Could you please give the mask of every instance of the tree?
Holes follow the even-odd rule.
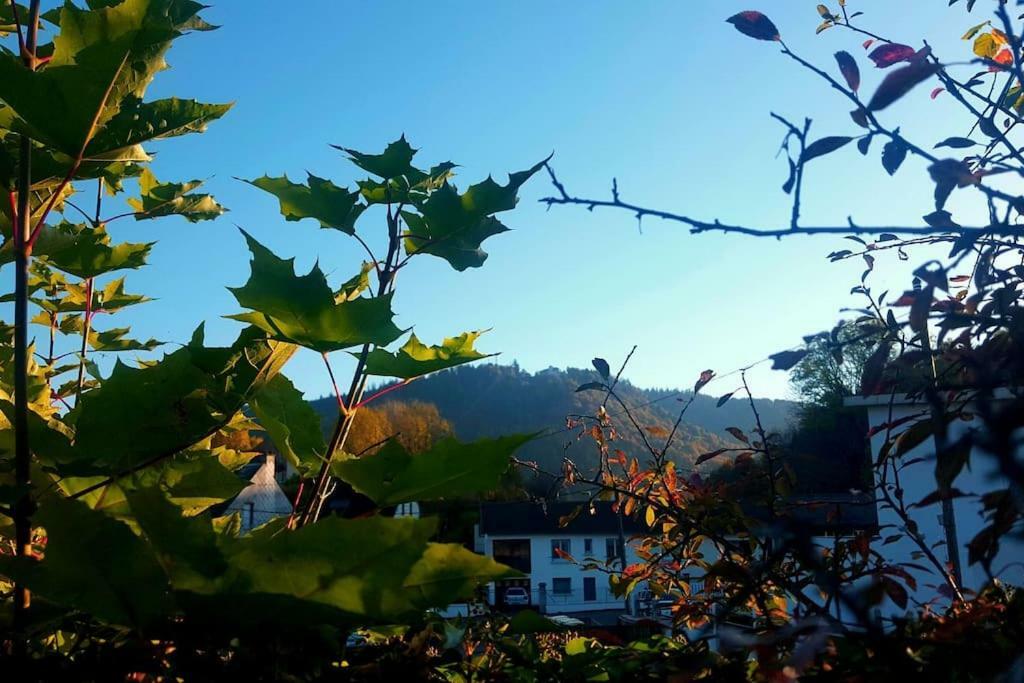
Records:
[[[312,219],[363,246],[369,258],[348,282],[330,283],[318,266],[305,276],[246,233],[252,259],[250,279],[232,291],[243,311],[231,317],[244,325],[228,347],[207,347],[202,325],[162,357],[119,362],[108,375],[98,371],[93,353],[150,352],[163,342],[131,339],[127,328],[98,329],[98,320],[149,300],[107,274],[144,266],[152,244],[114,243],[106,228],[111,222],[178,216],[190,221],[215,219],[224,209],[194,181],[164,183],[154,176],[148,142],[202,131],[231,107],[174,98],[146,100],[148,87],[164,68],[171,43],[185,33],[214,29],[200,17],[204,6],[189,0],[90,0],[46,12],[33,0],[27,8],[10,1],[0,5],[0,176],[10,201],[0,204],[0,263],[14,265],[14,321],[0,341],[0,597],[11,618],[0,619],[4,651],[17,657],[10,668],[34,679],[122,680],[140,678],[216,679],[259,661],[264,673],[277,670],[267,653],[307,651],[329,641],[334,652],[314,661],[280,656],[311,679],[331,670],[349,632],[362,624],[420,622],[426,610],[474,595],[478,584],[510,575],[510,570],[457,544],[434,542],[436,519],[392,519],[380,509],[412,500],[440,499],[497,486],[524,436],[464,444],[446,438],[413,458],[396,443],[367,458],[340,456],[356,415],[379,395],[363,396],[369,376],[393,377],[407,383],[428,373],[486,357],[473,347],[480,333],[468,332],[429,346],[410,334],[398,349],[391,345],[405,333],[394,325],[395,275],[415,257],[434,256],[459,271],[484,265],[483,241],[508,229],[494,215],[514,209],[519,188],[541,167],[537,165],[500,184],[490,178],[458,191],[450,161],[422,170],[412,164],[415,151],[402,136],[378,155],[342,148],[347,160],[369,175],[351,190],[310,175],[304,184],[263,176],[251,184],[277,197],[285,220]],[[308,479],[301,514],[273,521],[242,537],[235,517],[212,520],[204,511],[235,496],[245,484],[233,471],[247,461],[256,429]],[[325,444],[319,418],[281,370],[301,347],[320,354],[332,381],[331,352],[352,353],[358,360],[346,395],[337,390],[338,418],[330,442]],[[318,519],[321,492],[338,477],[356,482],[374,504],[361,519]],[[425,418],[411,429],[417,446],[443,431],[438,420]],[[46,350],[29,343],[29,325],[46,328],[50,344]],[[362,216],[379,216],[377,236],[366,234]],[[52,44],[38,40],[45,27],[56,27]],[[370,244],[381,240],[387,254],[378,259]],[[60,350],[61,335],[70,337],[71,352]],[[126,193],[124,212],[109,208]]]
[[[435,405],[417,401],[386,401],[375,408],[367,407],[356,416],[347,444],[352,453],[361,455],[376,452],[387,440],[394,439],[407,451],[414,455],[428,451],[441,438],[454,435],[451,424],[441,416]]]
[[[836,11],[819,3],[816,33],[857,39],[881,75],[869,96],[861,94],[862,72],[852,52],[840,49],[833,64],[819,65],[805,59],[766,14],[750,9],[727,19],[739,33],[777,48],[782,57],[819,78],[853,109],[834,135],[812,136],[810,118],[797,123],[772,113],[783,129],[782,152],[789,172],[782,190],[793,198],[787,226],[738,225],[635,204],[624,199],[613,181],[610,199],[575,196],[548,165],[554,191],[543,203],[621,210],[638,219],[655,217],[687,226],[691,234],[717,232],[780,238],[798,235],[842,235],[859,245],[829,253],[830,260],[862,259],[867,267],[854,291],[866,300],[852,322],[858,334],[809,335],[806,346],[772,354],[773,368],[787,371],[811,356],[811,365],[797,372],[798,384],[826,408],[848,392],[915,396],[925,405],[921,413],[870,427],[886,441],[872,464],[874,487],[871,498],[899,520],[882,540],[866,529],[821,545],[814,542],[796,514],[805,507],[787,500],[786,454],[761,422],[753,405],[754,430],[729,429],[740,445],[705,453],[699,462],[734,455],[768,496],[758,510],[738,505],[731,485],[681,477],[656,443],[639,454],[608,458],[596,472],[583,471],[572,463],[548,476],[560,484],[582,482],[645,525],[638,549],[641,561],[611,576],[612,585],[626,595],[642,583],[674,602],[673,621],[690,629],[742,612],[750,625],[742,637],[754,652],[741,651],[744,675],[753,680],[835,680],[924,676],[981,680],[1012,677],[1019,667],[1017,646],[1003,647],[1024,637],[1019,624],[1022,597],[993,578],[999,539],[1020,533],[1024,516],[1019,493],[1024,482],[1015,435],[1024,425],[1022,322],[1024,197],[1019,179],[1024,173],[1019,124],[1024,106],[1023,17],[1014,18],[1007,2],[997,2],[989,19],[968,28],[962,39],[971,43],[967,59],[939,55],[927,42],[917,46],[891,39],[862,24],[864,13],[841,1]],[[858,225],[851,217],[843,224],[806,226],[801,220],[801,187],[819,158],[832,154],[871,153],[873,141],[884,172],[893,177],[911,156],[925,161],[935,207],[919,224]],[[969,563],[981,565],[991,580],[975,594],[965,590],[956,566],[936,554],[937,546],[953,544],[948,516],[953,498],[967,499],[954,483],[973,457],[990,457],[1004,478],[974,500],[986,527],[967,543]],[[915,120],[896,120],[894,103],[911,96],[925,98],[930,81],[931,99],[948,98],[968,120],[941,140],[915,141]],[[939,245],[951,251],[916,267],[912,287],[894,298],[871,290],[870,279],[879,260],[890,254],[906,261],[920,245]],[[927,439],[935,444],[935,490],[919,500],[907,500],[899,473],[913,462],[907,453]],[[923,611],[886,624],[874,610],[885,602],[907,610],[919,581],[938,587],[940,596]],[[619,427],[602,411],[581,425],[580,436],[591,438],[602,454]],[[938,543],[921,535],[916,515],[933,515],[940,502],[947,537]],[[848,371],[825,355],[860,343],[861,331],[870,353],[852,355],[861,372]],[[912,557],[890,560],[880,547],[905,537],[916,547]],[[1002,632],[1013,635],[994,647],[977,649],[975,638]],[[579,387],[615,398],[615,382],[605,381]],[[750,396],[745,369],[738,370],[743,387],[720,397]],[[696,572],[710,589],[696,595],[689,580]],[[699,375],[698,389],[715,380],[710,370]],[[838,508],[828,513],[838,530],[843,522]],[[963,432],[951,426],[967,420],[974,424]],[[842,188],[841,200],[852,201],[852,188]],[[953,211],[978,218],[973,226]],[[967,214],[972,199],[979,210]]]
[[[872,354],[875,344],[875,331],[867,333],[852,322],[845,322],[840,324],[831,335],[814,337],[807,346],[807,353],[791,371],[790,380],[799,397],[805,402],[818,406],[841,406],[843,399],[861,394],[861,380],[865,366]]]

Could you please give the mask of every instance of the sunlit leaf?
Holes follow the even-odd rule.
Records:
[[[263,385],[272,379],[295,350],[295,346],[266,341],[257,330],[251,328],[243,331],[236,342],[228,348],[208,348],[203,346],[201,328],[189,344],[166,356],[157,364],[143,368],[132,368],[119,362],[100,387],[83,395],[81,408],[76,411],[76,448],[95,462],[117,471],[176,453],[208,437],[228,422]]]
[[[352,149],[334,146],[350,155],[349,159],[357,166],[370,173],[386,180],[408,175],[414,170],[411,164],[413,158],[417,151],[410,146],[403,135],[397,141],[390,143],[382,154],[365,154]]]
[[[465,332],[455,337],[445,338],[441,345],[426,346],[413,334],[407,342],[393,354],[383,349],[375,349],[366,357],[366,372],[371,375],[394,377],[405,379],[409,379],[495,355],[480,353],[473,348],[475,341],[483,332]]]
[[[287,176],[277,177],[264,176],[247,182],[277,197],[279,201],[281,214],[289,221],[298,221],[308,217],[319,221],[322,228],[332,228],[351,235],[355,230],[355,224],[365,207],[359,203],[359,192],[350,192],[346,189],[335,185],[330,181],[308,174],[307,184],[292,183]]]
[[[130,198],[126,201],[135,211],[135,220],[142,220],[171,215],[180,215],[190,222],[215,219],[224,213],[225,209],[210,194],[192,194],[193,190],[201,186],[202,182],[197,180],[184,183],[160,183],[148,168],[144,168],[139,178],[140,198]]]
[[[84,279],[123,269],[135,269],[144,265],[153,243],[128,243],[112,244],[110,237],[102,226],[94,228],[86,225],[63,222],[55,226],[46,226],[41,230],[33,252],[36,257],[44,259],[47,264],[57,269]]]
[[[335,474],[383,508],[405,502],[455,498],[466,495],[484,493],[497,487],[503,474],[509,469],[511,455],[525,443],[532,439],[533,435],[515,435],[463,444],[451,438],[443,439],[426,452],[413,456],[394,440],[390,441],[377,453],[356,458],[352,457],[336,461],[331,467]]]
[[[319,469],[327,449],[324,439],[319,416],[287,377],[279,374],[264,385],[249,399],[249,406],[279,452],[304,476],[310,476]]]
[[[338,302],[318,264],[305,276],[297,276],[294,271],[294,259],[281,259],[243,231],[252,255],[250,280],[241,287],[229,289],[241,305],[254,311],[228,317],[258,326],[272,338],[297,344],[321,352],[328,352],[368,343],[383,347],[398,338],[402,332],[392,321],[391,295]]]
[[[491,214],[515,209],[518,189],[544,165],[545,160],[524,171],[510,174],[508,184],[500,185],[491,178],[471,186],[462,194],[446,182],[421,205],[419,214],[403,211],[402,216],[408,228],[404,235],[405,250],[409,254],[427,253],[445,259],[454,268],[460,271],[473,267],[481,267],[488,255],[481,247],[482,242],[489,237],[509,230]]]

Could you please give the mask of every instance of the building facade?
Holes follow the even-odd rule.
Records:
[[[987,582],[988,576],[980,564],[970,565],[968,561],[967,544],[987,523],[980,513],[979,496],[1008,486],[994,458],[975,447],[967,464],[952,485],[965,495],[949,502],[952,508],[951,529],[947,526],[942,503],[913,508],[911,517],[924,539],[940,559],[959,566],[965,588],[976,591]],[[928,407],[923,398],[914,399],[904,396],[879,395],[847,399],[846,406],[862,408],[867,411],[872,434],[870,441],[873,456],[876,460],[888,438],[895,438],[918,422],[930,419]],[[912,596],[914,600],[925,604],[940,597],[943,581],[932,572],[920,572],[919,547],[904,531],[904,523],[896,513],[884,505],[879,505],[878,513],[881,536],[888,538],[879,550],[894,562],[914,562],[908,569],[917,579],[918,587]],[[902,465],[899,482],[906,503],[916,502],[937,490],[935,443],[930,437],[901,456]],[[1019,535],[1009,534],[1001,540],[999,554],[993,566],[996,577],[1009,584],[1024,587],[1024,540]],[[949,438],[954,441],[967,430],[978,428],[978,420],[956,420],[949,424]],[[955,538],[955,547],[948,547],[946,538]],[[888,613],[900,611],[890,604]],[[1019,462],[1022,454],[1019,450],[1017,456]]]
[[[606,611],[623,613],[627,611],[626,601],[612,594],[608,572],[638,561],[628,539],[639,530],[634,522],[613,512],[609,503],[595,503],[592,513],[585,509],[563,526],[561,520],[572,516],[579,503],[549,503],[545,506],[536,503],[516,502],[512,503],[482,503],[476,532],[476,551],[522,572],[524,576],[489,585],[488,590],[489,604],[501,607],[528,606],[546,614],[574,614]]]

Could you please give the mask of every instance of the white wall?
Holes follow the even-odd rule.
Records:
[[[953,499],[959,554],[965,586],[975,591],[986,582],[987,577],[980,565],[968,566],[967,544],[985,525],[978,496],[1007,486],[1006,480],[1000,475],[994,458],[975,448],[969,463],[952,485],[971,496]],[[920,457],[920,462],[905,467],[899,475],[906,503],[915,502],[936,490],[934,441],[929,438],[902,457],[904,463]],[[1024,542],[1007,537],[1002,538],[1000,552],[992,568],[1004,582],[1024,586]],[[936,503],[926,507],[913,509],[910,514],[929,545],[935,544],[934,554],[945,562],[948,556],[945,544],[945,532],[941,521],[942,503]],[[886,545],[877,542],[873,546],[893,562],[911,562],[925,566],[930,564],[925,560],[911,558],[919,547],[905,535],[901,539]],[[912,597],[925,603],[939,596],[936,586],[943,582],[939,576],[908,568],[918,581],[918,589]],[[879,504],[878,510],[881,538],[902,534],[902,520],[891,510]],[[869,425],[873,427],[891,421],[887,396],[882,404],[868,406]],[[922,405],[897,404],[892,407],[892,420],[919,414],[927,407]],[[957,421],[950,425],[950,437],[954,439],[979,423],[975,420],[971,422]],[[884,430],[871,438],[872,453],[875,459],[887,439]],[[912,422],[892,429],[893,437],[911,426]],[[891,604],[885,613],[891,614],[900,610]]]
[[[225,516],[238,511],[241,518],[241,532],[245,533],[275,518],[292,514],[292,505],[279,486],[275,478],[274,458],[269,456],[252,477],[249,485],[238,494],[225,511]]]
[[[625,610],[625,600],[614,597],[610,589],[607,573],[596,570],[584,570],[580,565],[586,557],[591,557],[603,564],[606,558],[606,538],[618,540],[618,535],[581,535],[575,534],[482,536],[482,553],[493,557],[493,540],[530,540],[531,572],[529,576],[532,606],[538,609],[540,600],[540,584],[546,584],[546,606],[544,611],[551,614],[620,609]],[[569,553],[578,563],[551,557],[551,543],[552,539],[568,539],[570,543]],[[596,601],[584,601],[584,577],[594,577],[596,586]],[[571,592],[567,595],[554,594],[554,578],[570,578]],[[626,565],[637,562],[638,558],[626,537]],[[585,538],[592,538],[593,552],[589,554],[585,552]],[[495,585],[488,586],[490,603],[495,604]]]

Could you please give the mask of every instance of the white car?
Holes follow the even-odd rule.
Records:
[[[510,587],[504,590],[504,601],[506,605],[529,605],[530,600],[529,595],[525,588],[521,587]]]

